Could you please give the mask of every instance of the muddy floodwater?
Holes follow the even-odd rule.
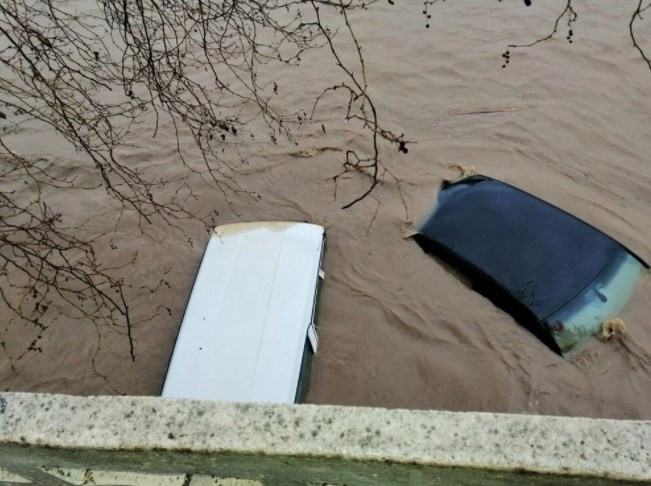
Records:
[[[261,220],[295,220],[316,222],[327,227],[324,285],[319,318],[319,349],[312,366],[308,403],[641,419],[651,419],[651,278],[644,274],[629,305],[621,315],[629,334],[624,342],[602,343],[594,339],[566,358],[556,355],[489,301],[471,290],[445,266],[425,253],[405,234],[429,213],[442,180],[460,175],[452,166],[475,167],[477,172],[508,182],[566,210],[611,235],[646,260],[651,262],[651,71],[632,44],[627,27],[637,2],[576,1],[577,15],[571,44],[561,21],[558,36],[533,47],[513,51],[505,69],[502,55],[509,43],[528,43],[550,33],[565,1],[534,1],[530,8],[519,2],[443,1],[429,7],[430,20],[424,17],[421,2],[384,2],[351,16],[366,62],[369,87],[385,126],[412,141],[405,155],[389,144],[381,145],[382,183],[366,199],[346,210],[341,207],[367,189],[370,179],[360,172],[348,172],[333,183],[348,148],[367,148],[368,134],[359,124],[344,121],[345,98],[330,97],[315,114],[315,122],[300,126],[294,142],[273,143],[263,136],[240,141],[239,149],[247,161],[238,166],[237,182],[248,194],[224,194],[195,185],[193,206],[217,210],[215,224]],[[131,360],[125,333],[62,317],[50,326],[39,342],[40,352],[26,352],[35,331],[1,311],[0,385],[4,390],[97,394],[159,395],[191,286],[208,236],[201,225],[187,224],[181,231],[157,224],[145,238],[127,216],[97,250],[107,266],[137,257],[122,273],[133,285],[160,285],[155,292],[133,301],[135,361]],[[306,53],[300,69],[269,64],[264,75],[278,83],[278,102],[285,106],[308,111],[321,90],[341,77],[327,50]],[[120,156],[129,163],[173,178],[182,173],[173,125],[163,119],[155,137],[147,124],[135,125]],[[71,223],[93,216],[87,231],[110,231],[118,210],[103,190],[53,193],[50,200]],[[87,163],[42,126],[26,127],[11,140],[22,154],[48,158],[54,170],[89,172]],[[639,22],[637,35],[651,53],[651,21]],[[353,45],[341,42],[346,59],[354,59]]]

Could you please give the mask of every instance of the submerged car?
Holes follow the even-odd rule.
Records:
[[[551,349],[560,354],[568,352],[595,334],[605,320],[615,317],[624,307],[632,295],[637,281],[647,264],[621,244],[599,230],[551,204],[501,181],[477,175],[444,185],[440,190],[436,208],[419,229],[414,238],[422,248],[454,266],[470,279],[472,287],[509,313]]]
[[[324,246],[325,228],[313,224],[293,222],[253,222],[229,224],[216,227],[212,232],[195,280],[178,335],[162,392],[163,397],[249,402],[293,403],[302,401],[306,390],[311,359],[317,348],[317,331],[318,293],[324,274],[321,268]]]

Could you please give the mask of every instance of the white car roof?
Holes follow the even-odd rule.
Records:
[[[311,325],[324,239],[324,228],[314,224],[290,222],[254,222],[229,224],[216,227],[210,236],[185,312],[162,393],[163,397],[222,400],[226,401],[294,403],[308,327]]]

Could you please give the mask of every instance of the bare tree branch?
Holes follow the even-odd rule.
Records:
[[[574,34],[572,26],[578,20],[578,15],[572,5],[572,0],[566,0],[564,8],[556,18],[554,24],[552,31],[547,35],[529,43],[523,44],[508,44],[506,51],[501,55],[504,59],[504,63],[501,67],[505,68],[509,64],[512,51],[521,48],[529,48],[553,38],[558,32],[560,23],[564,18],[566,19],[567,33],[566,40],[570,43],[574,42],[572,39]]]
[[[339,86],[351,96],[344,118],[360,122],[372,135],[373,152],[366,158],[348,150],[344,170],[370,170],[370,189],[344,207],[364,199],[378,183],[379,137],[396,144],[406,153],[405,139],[379,127],[377,111],[368,93],[365,66],[360,45],[347,16],[351,10],[364,8],[378,0],[222,0],[98,0],[95,6],[62,0],[8,0],[0,3],[0,114],[4,127],[0,134],[0,301],[8,310],[7,322],[30,322],[38,334],[25,352],[39,350],[39,338],[58,315],[106,326],[126,336],[132,361],[137,358],[129,303],[158,289],[164,281],[145,288],[132,286],[119,277],[126,267],[135,264],[138,255],[126,255],[121,265],[108,269],[97,256],[94,248],[111,233],[82,238],[84,222],[69,222],[48,203],[52,191],[105,191],[120,205],[116,225],[126,213],[135,214],[139,230],[146,236],[151,224],[166,224],[179,229],[179,220],[197,221],[210,228],[215,212],[199,215],[187,205],[195,196],[187,177],[195,176],[220,193],[258,197],[241,187],[237,167],[242,161],[238,148],[242,135],[259,136],[260,121],[274,143],[280,136],[292,140],[292,129],[303,121],[301,114],[284,112],[273,103],[279,86],[259,81],[259,69],[267,63],[297,65],[307,50],[328,46],[347,81]],[[171,181],[139,167],[119,155],[135,125],[149,124],[153,139],[164,121],[171,122],[176,135],[178,157],[188,175]],[[84,157],[98,177],[89,181],[76,176],[62,176],[42,159],[29,159],[12,148],[12,135],[29,124],[51,129]],[[361,75],[345,66],[333,45],[334,30],[321,22],[319,7],[343,14],[348,35],[357,51]],[[201,160],[188,160],[181,149],[181,140],[188,132]]]
[[[635,34],[634,25],[637,20],[643,20],[642,14],[651,7],[651,2],[645,5],[643,0],[639,0],[638,4],[634,12],[631,17],[629,24],[629,30],[630,36],[634,46],[637,50],[642,58],[646,63],[651,71],[651,59],[639,44]]]
[[[347,150],[345,159],[343,171],[333,177],[335,185],[335,200],[337,192],[337,181],[340,176],[351,171],[355,171],[368,174],[371,180],[368,189],[341,208],[347,209],[369,196],[380,181],[378,177],[380,165],[379,138],[383,139],[397,146],[399,151],[404,153],[408,152],[407,144],[411,143],[404,138],[404,134],[398,135],[380,126],[376,106],[369,94],[364,60],[361,50],[361,46],[352,28],[343,0],[339,0],[339,7],[350,37],[356,49],[361,75],[357,76],[352,69],[345,65],[334,45],[332,32],[325,26],[321,19],[318,2],[314,0],[311,1],[317,20],[311,24],[319,30],[325,39],[338,67],[345,73],[348,80],[325,89],[316,100],[312,110],[312,118],[320,100],[326,95],[338,90],[345,92],[348,97],[345,119],[361,121],[363,127],[370,130],[372,134],[372,150],[369,156],[360,156],[355,150]]]

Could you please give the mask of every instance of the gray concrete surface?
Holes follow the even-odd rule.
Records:
[[[0,393],[0,468],[40,484],[45,474],[54,479],[46,484],[95,484],[99,482],[65,482],[71,471],[117,471],[180,476],[186,484],[192,484],[194,475],[204,481],[231,478],[256,480],[266,486],[280,484],[442,484],[494,485],[503,484],[574,484],[589,477],[592,485],[651,481],[651,421],[628,421],[502,414],[396,410],[305,405],[234,404],[164,399],[153,397],[76,397],[60,395]],[[58,480],[52,474],[52,468],[63,468]]]

